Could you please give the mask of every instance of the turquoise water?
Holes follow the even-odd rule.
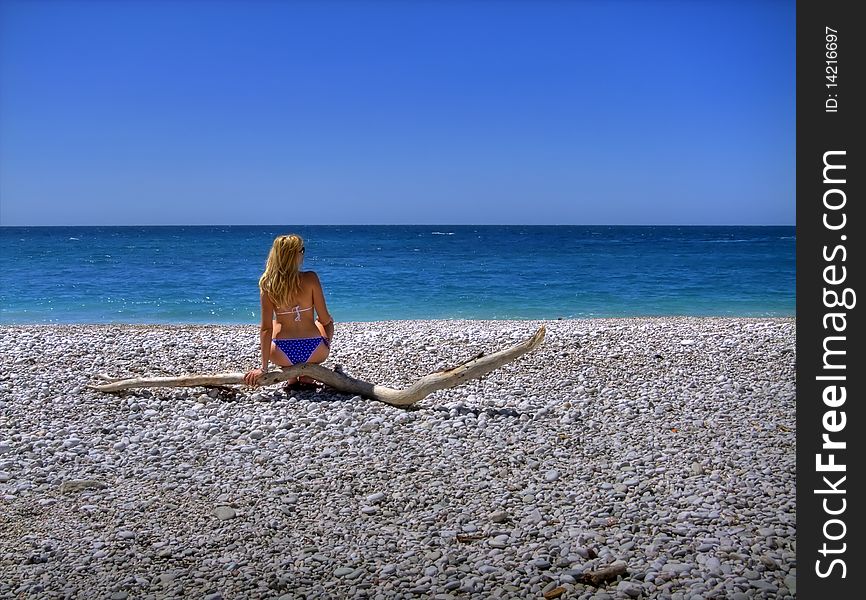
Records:
[[[412,319],[543,319],[628,316],[793,316],[795,312],[795,227],[471,226],[319,226],[293,227],[211,226],[197,227],[0,227],[0,323],[253,323],[259,320],[257,282],[274,236],[291,231],[302,234],[307,244],[305,268],[319,272],[331,313],[341,321]]]

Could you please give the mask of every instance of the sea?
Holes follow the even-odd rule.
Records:
[[[795,226],[553,226],[397,225],[391,226],[238,226],[0,227],[0,324],[134,323],[139,324],[251,324],[260,321],[258,284],[273,238],[284,233],[299,233],[307,243],[303,270],[315,270],[322,282],[330,312],[337,321],[379,321],[413,319],[538,319],[669,316],[795,317]]]

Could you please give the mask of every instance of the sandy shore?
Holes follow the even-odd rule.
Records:
[[[795,323],[793,319],[663,318],[550,321],[544,346],[478,381],[431,395],[411,411],[324,391],[284,393],[279,386],[256,390],[157,389],[111,396],[87,390],[93,374],[152,375],[246,370],[257,364],[256,326],[4,326],[0,336],[0,597],[148,598],[540,598],[545,591],[563,598],[793,598],[795,585]],[[402,321],[389,323],[339,323],[329,366],[340,363],[348,374],[394,387],[404,387],[423,374],[511,344],[533,333],[540,321]],[[623,560],[628,573],[604,587],[583,583],[586,573]]]

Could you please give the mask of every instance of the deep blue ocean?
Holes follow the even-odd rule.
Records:
[[[795,316],[795,227],[613,226],[310,226],[296,227],[236,226],[172,227],[1,227],[0,237],[0,323],[258,323],[258,281],[274,236],[295,231],[306,239],[305,269],[318,271],[330,310],[337,321],[370,321],[404,319],[540,319],[635,316]]]

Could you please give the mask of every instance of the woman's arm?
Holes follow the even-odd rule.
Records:
[[[332,340],[334,332],[334,322],[332,317],[328,311],[321,283],[316,272],[311,272],[313,283],[313,302],[317,315],[318,320],[323,326],[325,330],[326,336],[329,342]]]
[[[261,292],[261,308],[262,320],[260,330],[262,367],[263,373],[267,371],[269,366],[271,346],[273,331],[274,307],[267,293]]]
[[[249,385],[255,385],[259,377],[268,370],[270,359],[270,355],[273,332],[273,319],[274,307],[269,297],[266,292],[261,291],[261,319],[260,334],[261,368],[249,371],[245,376],[245,382]]]

